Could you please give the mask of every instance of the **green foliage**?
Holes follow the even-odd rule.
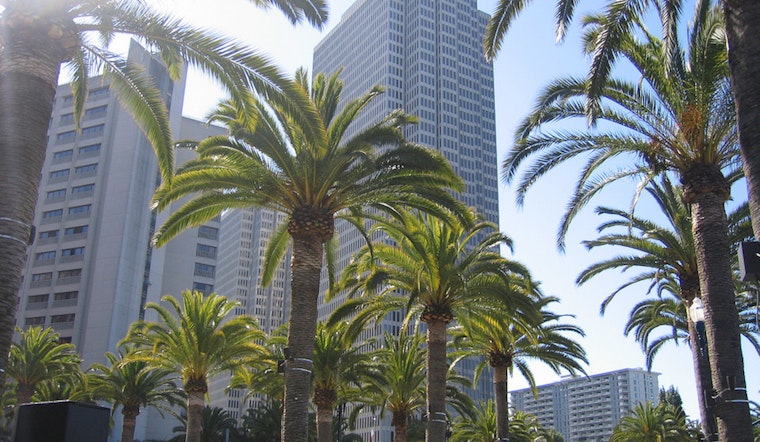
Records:
[[[647,442],[651,441],[674,442],[690,442],[698,439],[698,432],[694,435],[694,429],[690,430],[687,424],[686,417],[680,406],[675,406],[665,402],[655,406],[650,401],[636,405],[629,415],[623,417],[610,438],[610,442]]]

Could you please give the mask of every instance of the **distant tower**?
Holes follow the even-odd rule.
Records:
[[[624,369],[585,377],[565,377],[559,382],[538,386],[538,398],[534,397],[530,388],[511,391],[511,404],[515,410],[523,411],[534,415],[543,427],[555,429],[562,434],[567,442],[596,441],[607,441],[621,418],[629,414],[637,405],[648,401],[657,404],[659,400],[658,374],[640,369]]]
[[[362,95],[378,84],[386,87],[386,93],[374,100],[351,129],[356,131],[384,117],[394,109],[402,108],[419,118],[419,124],[406,129],[407,139],[441,151],[468,186],[461,199],[486,219],[498,224],[498,168],[496,141],[493,66],[482,55],[482,42],[488,15],[478,10],[476,0],[358,0],[342,15],[340,23],[314,48],[313,73],[332,73],[342,68],[340,77],[344,83],[343,98],[348,100]],[[340,237],[338,268],[344,268],[353,253],[364,245],[363,239],[352,234],[352,227],[339,223],[336,227]],[[379,423],[368,414],[359,419],[362,430],[357,432],[368,441],[387,442],[393,437],[389,422]],[[400,315],[393,315],[376,329],[367,330],[363,338],[398,332]],[[492,397],[492,384],[485,382],[486,375],[473,394],[474,400]],[[330,302],[320,304],[320,317],[325,318],[343,302],[340,296]],[[460,366],[462,373],[472,373],[474,361],[467,361]]]

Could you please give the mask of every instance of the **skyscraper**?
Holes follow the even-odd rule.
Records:
[[[329,74],[341,69],[340,79],[344,82],[343,96],[346,100],[360,96],[378,84],[386,87],[386,93],[374,100],[351,129],[357,131],[371,122],[379,120],[395,109],[402,108],[419,118],[419,123],[405,130],[409,140],[441,151],[468,186],[461,199],[488,220],[498,224],[498,183],[493,68],[482,56],[482,38],[488,18],[487,14],[478,10],[476,0],[357,0],[343,15],[339,23],[314,49],[313,73],[325,72]],[[340,240],[338,259],[339,268],[345,266],[353,253],[364,245],[363,238],[355,233],[349,225],[339,223],[336,227]],[[388,424],[379,424],[369,414],[358,419],[366,429],[358,433],[377,442],[391,441],[392,435]],[[398,333],[400,314],[382,322],[379,328],[366,331],[364,337],[378,336],[385,332]],[[320,303],[320,317],[327,317],[344,299],[337,297],[329,303]],[[476,388],[474,400],[490,397],[492,386],[484,381]],[[475,365],[471,360],[461,366],[463,372],[471,372]]]
[[[607,441],[621,418],[629,413],[636,405],[648,401],[657,404],[659,395],[658,378],[659,374],[639,369],[624,369],[585,377],[567,377],[558,382],[538,387],[538,396],[534,397],[531,388],[511,391],[511,404],[515,409],[535,415],[538,421],[546,428],[553,428],[560,432],[568,442],[595,441]]]
[[[70,85],[59,85],[50,124],[46,160],[43,168],[35,217],[36,235],[29,249],[23,283],[19,293],[18,325],[23,328],[31,326],[53,327],[59,334],[62,341],[74,343],[82,356],[84,369],[96,362],[105,363],[105,352],[115,352],[119,341],[124,338],[131,323],[139,319],[146,300],[157,301],[163,293],[178,295],[181,290],[194,288],[210,292],[213,288],[218,221],[184,233],[162,249],[152,250],[150,239],[156,224],[168,215],[170,210],[156,216],[150,209],[150,201],[159,178],[155,153],[132,118],[118,102],[110,88],[108,78],[96,77],[88,80],[88,94],[79,132],[75,129]],[[185,87],[184,80],[172,81],[157,57],[132,41],[128,54],[129,62],[142,66],[153,79],[168,106],[172,132],[178,139],[198,139],[225,131],[181,116]],[[173,423],[168,416],[154,421],[158,436],[170,437]],[[147,434],[145,412],[138,421],[137,437],[144,440]],[[194,154],[190,151],[177,151],[177,162],[181,163]],[[118,441],[120,426],[116,424],[110,438]]]

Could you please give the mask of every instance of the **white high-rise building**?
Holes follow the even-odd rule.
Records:
[[[19,295],[18,325],[23,328],[33,326],[53,327],[60,335],[62,341],[73,343],[83,358],[85,369],[95,362],[106,363],[105,352],[114,352],[133,322],[141,318],[145,301],[158,301],[163,294],[177,295],[185,289],[213,290],[219,221],[184,233],[157,251],[149,246],[155,227],[170,211],[157,215],[150,211],[150,202],[159,179],[156,154],[129,114],[123,109],[110,89],[108,78],[96,77],[88,81],[89,90],[79,132],[74,125],[71,85],[59,85],[50,124],[46,159],[43,167],[34,224],[36,231],[33,244],[29,247],[23,282]],[[172,81],[158,58],[132,41],[128,54],[129,62],[142,66],[153,79],[168,106],[172,132],[177,139],[199,139],[225,131],[181,116],[185,85],[184,80]],[[162,439],[170,437],[176,421],[170,416],[145,419],[151,413],[145,410],[138,419],[137,439]],[[190,158],[193,152],[179,150],[176,155],[178,164]],[[121,428],[117,421],[110,440],[119,440]]]
[[[538,396],[534,397],[530,388],[511,391],[511,404],[514,409],[535,415],[538,421],[546,428],[554,428],[562,434],[567,442],[595,442],[608,441],[620,419],[628,414],[637,405],[647,401],[657,404],[659,400],[658,374],[640,369],[624,369],[585,377],[565,377],[559,382],[538,386]]]
[[[314,49],[313,72],[331,74],[342,68],[340,78],[344,83],[343,100],[358,98],[376,85],[385,86],[386,92],[374,100],[364,111],[351,130],[358,131],[399,108],[419,118],[419,124],[408,127],[404,132],[409,140],[435,149],[443,153],[467,185],[462,200],[486,219],[498,224],[498,166],[496,142],[493,68],[482,55],[482,38],[489,15],[478,10],[476,0],[357,0],[343,15],[339,23]],[[390,442],[394,435],[388,418],[380,422],[370,413],[364,413],[359,419],[358,433],[366,440]],[[343,268],[355,252],[364,245],[364,240],[349,225],[339,223],[336,227],[339,235],[338,268]],[[382,322],[379,327],[367,330],[361,338],[379,337],[386,332],[398,333],[401,316],[395,313]],[[492,398],[492,386],[485,375],[472,393],[474,401]],[[339,296],[328,303],[320,303],[320,318],[325,318],[343,302],[343,298]],[[476,362],[468,359],[459,365],[461,374],[471,374]]]

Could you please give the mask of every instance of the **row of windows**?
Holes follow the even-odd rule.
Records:
[[[75,167],[74,171],[76,175],[88,174],[92,174],[97,172],[97,163],[96,163]],[[59,180],[67,178],[70,176],[70,168],[51,171],[48,177],[52,180]]]
[[[56,325],[69,324],[73,323],[75,319],[75,313],[69,314],[53,315],[50,318],[50,323],[54,328]],[[45,316],[38,316],[36,317],[27,317],[25,320],[25,326],[45,326]]]
[[[52,158],[54,163],[69,161],[73,159],[74,149],[66,149],[58,152],[54,152]],[[102,144],[98,143],[80,147],[77,150],[80,155],[91,156],[95,154],[100,152],[101,145]]]
[[[81,277],[81,269],[72,269],[68,270],[57,271],[57,275],[58,279],[77,277]],[[53,272],[43,272],[43,273],[32,274],[32,281],[48,281],[52,280]],[[78,292],[62,292],[70,294],[72,293],[76,294]],[[69,297],[64,299],[70,299]]]
[[[89,214],[91,210],[91,204],[76,206],[68,208],[68,215],[83,214]],[[53,209],[55,210],[44,211],[42,217],[43,220],[57,218],[63,217],[64,209]]]
[[[78,299],[78,291],[68,291],[64,292],[58,292],[54,293],[54,302],[69,301],[74,301]],[[48,294],[41,294],[39,295],[32,295],[27,298],[27,304],[40,304],[47,303],[49,299],[50,295]]]
[[[104,132],[105,126],[104,124],[100,124],[96,125],[81,128],[80,137],[83,138],[89,138],[101,136]],[[67,143],[75,141],[78,133],[74,130],[58,133],[56,136],[56,143],[59,144]]]
[[[94,191],[95,184],[85,184],[87,185],[76,186],[71,188],[71,194],[75,196],[80,196],[83,194],[88,194]],[[64,199],[68,190],[64,189],[58,189],[47,192],[46,197],[48,199]]]
[[[81,247],[68,248],[61,250],[61,256],[66,257],[73,256],[77,256],[84,255],[85,247],[83,246]],[[35,254],[35,261],[42,261],[55,260],[58,251],[46,251],[44,252],[40,252]]]
[[[84,225],[82,226],[78,226],[66,228],[63,230],[64,236],[68,236],[86,233],[88,232],[88,225]],[[56,238],[60,236],[60,230],[54,229],[56,230],[41,231],[38,236],[39,239]]]

